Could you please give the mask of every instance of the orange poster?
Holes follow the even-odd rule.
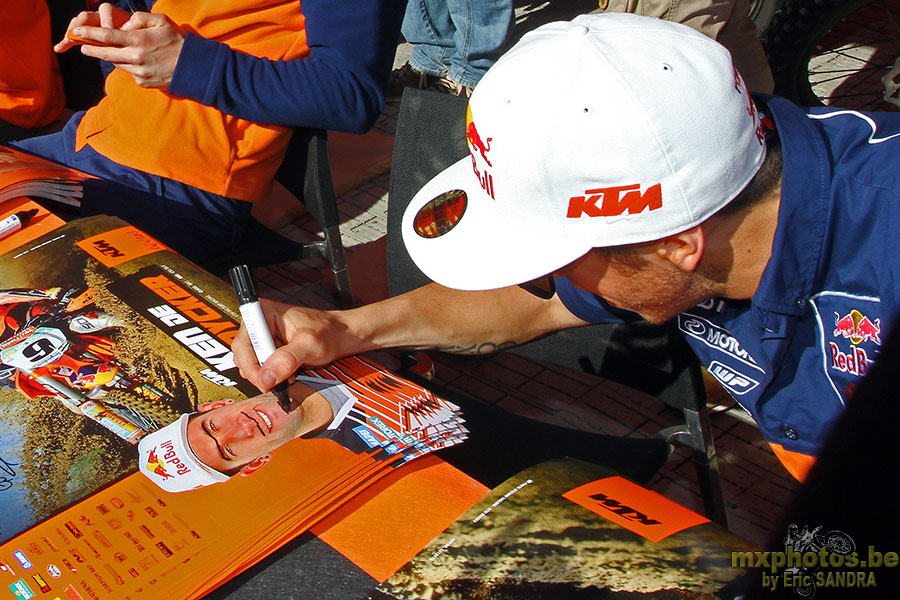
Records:
[[[112,217],[94,217],[75,221],[0,256],[0,580],[16,597],[29,598],[42,593],[84,600],[128,600],[132,598],[196,598],[249,567],[409,461],[464,440],[467,434],[458,407],[358,356],[328,366],[298,374],[296,385],[305,390],[304,411],[273,413],[250,384],[240,377],[229,346],[241,323],[233,289],[142,233]],[[293,414],[302,427],[310,406],[327,407],[328,417],[291,437],[262,461],[239,465],[240,475],[200,458],[202,444],[221,421],[216,411],[232,405],[265,434],[280,433]],[[176,493],[162,489],[193,470],[218,472],[217,484],[193,489],[193,482]],[[440,522],[449,522],[480,490],[475,486],[457,501],[442,503]],[[195,462],[192,467],[156,434],[182,436]]]

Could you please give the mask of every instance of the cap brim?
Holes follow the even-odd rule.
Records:
[[[473,174],[471,158],[467,157],[447,168],[426,184],[414,197],[404,213],[402,225],[403,240],[412,259],[427,277],[444,286],[464,290],[483,290],[500,288],[533,280],[561,268],[587,253],[593,247],[589,241],[562,234],[550,220],[517,210],[508,203],[499,203],[483,191]],[[447,232],[437,237],[428,238],[417,234],[414,225],[415,217],[423,207],[435,198],[451,190],[463,190],[467,197],[467,206],[459,222]]]

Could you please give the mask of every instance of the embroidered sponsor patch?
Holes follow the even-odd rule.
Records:
[[[810,299],[816,313],[819,329],[819,342],[822,355],[822,367],[834,390],[843,403],[861,377],[865,376],[877,358],[881,343],[882,330],[886,327],[882,319],[880,298],[837,291],[824,291]]]
[[[744,395],[756,388],[760,384],[757,380],[738,372],[730,367],[718,361],[712,361],[707,368],[708,372],[724,387],[733,394],[738,395]]]
[[[762,371],[758,364],[748,351],[743,348],[735,337],[727,330],[703,318],[687,313],[678,316],[678,327],[684,334],[700,341],[709,347],[719,351],[747,365]]]

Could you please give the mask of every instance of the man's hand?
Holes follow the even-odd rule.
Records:
[[[262,367],[259,366],[246,329],[243,325],[232,344],[235,362],[239,368],[241,375],[263,392],[270,390],[275,384],[284,380],[290,380],[295,372],[302,367],[317,367],[326,365],[352,352],[344,349],[352,348],[357,340],[335,313],[322,311],[261,299],[260,303],[277,348]]]
[[[96,43],[89,39],[81,39],[72,32],[78,27],[98,27],[120,29],[129,19],[132,14],[108,3],[100,5],[98,11],[83,11],[70,21],[65,37],[54,46],[54,51],[58,53],[64,52],[75,46],[85,43]]]
[[[184,42],[184,33],[165,15],[143,12],[131,14],[109,4],[101,4],[97,12],[82,12],[71,22],[65,38],[54,47],[55,52],[64,52],[75,45],[82,44],[82,54],[113,63],[118,68],[132,75],[138,85],[142,87],[168,89]]]

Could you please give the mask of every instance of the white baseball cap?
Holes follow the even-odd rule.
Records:
[[[411,257],[428,277],[448,287],[470,290],[499,288],[532,280],[563,267],[594,248],[658,240],[700,224],[738,195],[755,175],[765,159],[765,145],[758,112],[725,47],[684,25],[630,14],[582,15],[570,22],[549,23],[527,34],[483,76],[469,100],[466,131],[470,155],[440,173],[416,194],[403,216],[402,234]]]
[[[230,480],[229,476],[209,467],[199,460],[190,447],[187,437],[187,427],[190,416],[195,413],[182,414],[178,420],[142,438],[138,446],[140,471],[166,492],[178,492],[190,490]]]

